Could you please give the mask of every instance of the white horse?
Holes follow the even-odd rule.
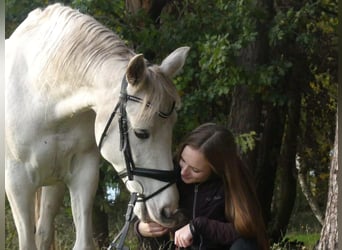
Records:
[[[175,184],[165,184],[165,177],[173,168],[171,150],[172,129],[176,119],[176,114],[173,110],[174,105],[178,106],[180,101],[175,87],[170,80],[183,66],[189,47],[182,47],[177,49],[163,60],[160,65],[150,65],[141,54],[135,54],[115,34],[92,18],[68,7],[56,3],[43,10],[39,9],[32,11],[6,42],[6,153],[5,188],[10,203],[18,233],[20,249],[48,249],[51,239],[53,220],[63,196],[65,186],[69,188],[76,233],[75,249],[94,249],[92,234],[92,210],[93,200],[98,183],[100,154],[113,165],[117,172],[126,174],[122,178],[131,192],[138,192],[141,197],[154,196],[137,204],[134,211],[141,220],[152,219],[167,227],[174,227],[178,222],[179,217],[176,212],[178,204],[178,194]],[[41,214],[35,233],[34,216],[34,199],[36,190],[43,185]],[[127,174],[124,153],[127,148],[131,158],[130,169]],[[127,130],[119,130],[119,121],[125,112]],[[108,122],[116,104],[120,104],[112,121]],[[145,173],[154,169],[160,170],[151,175]],[[161,179],[153,178],[160,174],[165,176]],[[135,175],[135,168],[143,173]]]

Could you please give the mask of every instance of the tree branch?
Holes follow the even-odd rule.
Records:
[[[296,167],[298,171],[298,179],[302,192],[307,200],[310,207],[316,218],[322,226],[323,225],[324,220],[322,212],[321,212],[317,203],[308,186],[306,178],[306,173],[307,173],[306,169],[302,168],[300,163],[298,158],[296,161]]]

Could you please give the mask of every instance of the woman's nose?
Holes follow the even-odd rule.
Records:
[[[188,172],[188,167],[186,164],[181,170],[181,174],[182,176],[187,174]]]

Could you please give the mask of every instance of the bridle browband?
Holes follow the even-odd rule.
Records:
[[[122,80],[121,87],[120,98],[107,122],[99,142],[99,149],[100,151],[108,130],[119,109],[120,113],[119,121],[120,143],[120,151],[123,152],[125,161],[126,169],[118,173],[119,177],[128,177],[128,180],[132,181],[135,176],[145,177],[168,183],[148,196],[146,196],[142,193],[131,193],[130,201],[127,208],[125,225],[119,234],[110,245],[108,249],[112,249],[112,247],[119,250],[126,249],[123,245],[129,226],[129,225],[133,218],[132,214],[134,206],[136,202],[144,202],[160,193],[167,188],[176,182],[177,175],[174,170],[169,171],[167,170],[150,169],[146,168],[136,167],[132,157],[132,154],[129,140],[128,125],[128,121],[126,109],[127,102],[131,101],[139,103],[143,103],[143,100],[139,97],[133,96],[127,94],[127,88],[128,84],[125,75]],[[170,110],[170,111],[166,113],[159,111],[158,115],[162,118],[166,119],[173,113],[175,106],[174,102]],[[120,243],[115,243],[120,236],[121,236]],[[146,107],[150,107],[153,104],[147,103]]]

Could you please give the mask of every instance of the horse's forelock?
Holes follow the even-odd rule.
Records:
[[[141,107],[142,107],[138,116],[140,119],[147,120],[151,119],[154,115],[160,111],[166,113],[170,111],[174,101],[176,109],[180,107],[180,97],[176,88],[170,78],[166,76],[160,71],[158,66],[152,66],[148,68],[148,72],[146,81],[143,87],[145,92],[144,103]],[[149,108],[145,108],[147,103],[151,104]]]

